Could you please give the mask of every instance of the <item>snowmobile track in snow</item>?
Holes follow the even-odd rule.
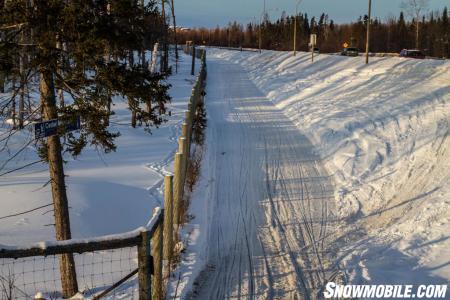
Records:
[[[206,103],[208,119],[206,158],[210,167],[207,175],[212,183],[208,187],[208,194],[214,195],[209,204],[207,213],[209,221],[208,227],[207,266],[213,266],[202,272],[188,298],[197,299],[319,299],[321,290],[328,279],[337,273],[335,264],[329,254],[331,247],[328,242],[332,231],[334,191],[332,180],[325,170],[311,143],[291,121],[250,81],[242,67],[213,58],[208,61],[208,81]]]

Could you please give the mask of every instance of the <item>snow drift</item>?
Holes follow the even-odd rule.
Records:
[[[294,58],[290,52],[265,51],[261,54],[256,53],[209,49],[209,55],[243,65],[253,81],[313,143],[335,182],[335,201],[340,222],[336,242],[342,246],[338,260],[345,271],[349,282],[362,283],[435,283],[450,282],[450,266],[448,262],[450,255],[449,225],[450,221],[450,62],[443,60],[417,60],[397,58],[372,58],[370,64],[365,65],[362,57],[349,58],[332,55],[319,55],[313,64],[308,53],[301,53]]]

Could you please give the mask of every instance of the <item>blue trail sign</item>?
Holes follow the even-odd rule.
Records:
[[[68,132],[80,129],[81,127],[81,121],[79,116],[78,116],[75,121],[71,122],[64,123],[63,121],[56,119],[45,121],[38,123],[34,124],[35,139],[39,139],[55,135],[58,133],[58,129],[61,125],[65,127],[65,132]]]

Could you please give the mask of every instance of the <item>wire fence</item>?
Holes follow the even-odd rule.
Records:
[[[48,256],[38,256],[14,259],[12,258],[5,258],[0,260],[0,291],[1,299],[33,299],[37,298],[48,299],[57,299],[62,297],[61,292],[61,279],[59,263],[59,259],[57,255],[52,255]],[[137,247],[128,247],[126,248],[88,252],[80,254],[75,254],[74,258],[77,271],[77,280],[79,289],[81,294],[86,297],[92,297],[118,282],[138,268],[137,251]],[[112,291],[108,296],[129,296],[129,299],[133,299],[136,293],[136,279],[130,278],[129,282],[121,287]]]
[[[16,247],[8,247],[0,249],[0,299],[4,300],[19,299],[63,299],[62,266],[60,259],[67,254],[73,254],[76,270],[76,282],[80,297],[91,299],[149,299],[157,293],[155,299],[160,299],[162,294],[162,241],[163,237],[162,232],[164,221],[164,210],[158,208],[148,225],[131,232],[115,235],[99,237],[83,240],[75,240],[39,243],[33,246],[24,248]],[[170,237],[174,233],[170,232]],[[160,272],[155,272],[156,268]]]

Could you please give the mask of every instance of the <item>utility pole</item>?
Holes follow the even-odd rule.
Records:
[[[296,44],[297,36],[297,27],[298,11],[298,7],[300,4],[302,0],[298,0],[297,2],[296,9],[295,19],[294,26],[294,38],[293,36],[294,46],[293,44],[294,50],[293,48],[294,54],[292,55],[296,56],[297,48],[297,42]]]
[[[314,62],[314,49],[317,43],[317,35],[315,34],[311,34],[310,39],[311,56],[311,61]]]
[[[178,70],[178,59],[179,61],[178,46],[177,35],[176,18],[175,13],[174,0],[171,0],[171,9],[173,22],[174,30],[174,38],[175,48],[176,66],[176,73]]]
[[[369,56],[370,38],[370,32],[371,14],[371,8],[372,0],[369,0],[368,16],[367,25],[366,45],[366,62],[364,63],[368,64],[369,62]]]
[[[259,53],[261,53],[261,20],[260,18],[259,31]]]
[[[259,53],[263,52],[262,51],[261,49],[262,49],[262,19],[265,15],[266,7],[266,0],[264,0],[263,12],[260,19],[259,30]]]

